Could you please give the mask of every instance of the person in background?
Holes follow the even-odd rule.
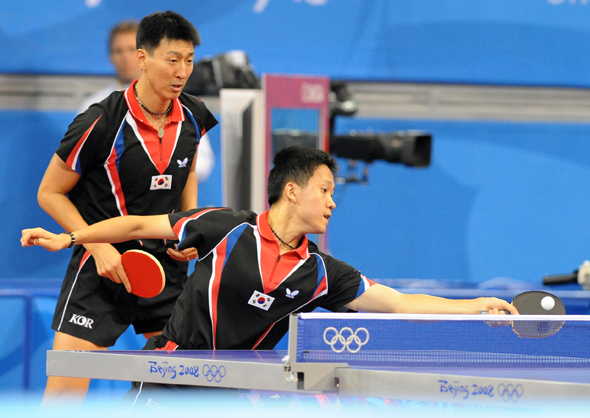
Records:
[[[115,70],[116,76],[116,80],[105,87],[91,94],[85,98],[78,109],[78,113],[81,113],[88,109],[92,104],[100,102],[110,95],[113,91],[127,89],[131,83],[141,75],[141,70],[137,62],[136,49],[136,39],[138,22],[134,20],[126,20],[120,22],[113,27],[110,32],[108,44],[109,58]]]
[[[136,63],[142,73],[127,89],[114,91],[105,99],[92,105],[74,119],[49,164],[38,190],[38,203],[66,231],[76,230],[103,220],[120,216],[165,214],[196,208],[198,187],[195,167],[199,143],[202,137],[218,123],[202,101],[181,91],[193,69],[194,50],[201,42],[197,29],[181,15],[169,11],[154,13],[142,19],[137,28]],[[115,245],[107,244],[76,245],[73,236],[70,246],[74,249],[64,280],[52,323],[55,334],[53,350],[107,350],[131,324],[137,333],[148,338],[161,332],[187,279],[188,260],[197,258],[195,248],[178,251],[173,240],[133,240]],[[125,276],[121,275],[121,254],[128,249],[141,249],[149,252],[160,261],[166,274],[166,287],[158,297],[143,299],[129,293],[130,286]],[[84,400],[91,380],[50,376],[47,382],[43,403],[61,399]]]

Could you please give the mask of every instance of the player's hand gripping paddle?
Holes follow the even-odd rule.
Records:
[[[514,297],[511,304],[515,306],[521,315],[565,315],[566,313],[564,304],[559,298],[547,292],[541,291],[529,291],[518,294]],[[519,320],[514,320],[510,322],[515,333],[521,337],[534,338],[541,338],[553,335],[559,331],[564,325],[564,321],[553,321],[541,320],[537,321]],[[487,311],[483,311],[480,313],[487,313]],[[506,310],[505,314],[509,314]]]
[[[129,250],[121,255],[121,262],[131,285],[131,293],[144,298],[149,298],[159,295],[164,288],[165,284],[165,273],[160,263],[153,255],[141,250]]]

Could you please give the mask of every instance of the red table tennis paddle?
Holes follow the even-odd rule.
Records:
[[[121,255],[121,261],[132,288],[131,293],[144,298],[149,298],[154,297],[161,293],[165,286],[165,274],[162,266],[158,260],[152,255],[142,250],[129,250]]]

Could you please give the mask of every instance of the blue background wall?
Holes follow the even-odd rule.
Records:
[[[351,185],[337,192],[336,198],[340,203],[330,223],[330,247],[334,254],[361,268],[370,277],[417,277],[480,283],[500,277],[539,283],[543,275],[570,272],[588,256],[588,246],[584,237],[590,226],[585,203],[590,196],[589,179],[590,125],[574,124],[385,120],[358,120],[340,119],[339,129],[369,130],[386,132],[401,129],[423,129],[433,133],[432,165],[425,169],[408,168],[402,165],[377,162],[370,170],[368,186]]]
[[[0,11],[0,55],[7,58],[0,61],[0,72],[74,74],[109,74],[105,35],[113,24],[124,18],[139,18],[158,10],[175,10],[190,19],[201,32],[203,43],[197,54],[210,55],[233,49],[246,50],[259,71],[273,73],[307,73],[328,75],[335,78],[424,81],[433,82],[589,86],[590,82],[589,64],[590,28],[587,23],[590,15],[590,6],[586,0],[370,0],[223,0],[194,2],[182,0],[147,0],[140,2],[112,0],[75,0],[49,1],[30,0],[18,2],[4,2]]]
[[[590,25],[590,7],[585,0],[395,0],[225,0],[190,2],[181,0],[130,2],[111,0],[67,0],[47,2],[32,0],[2,4],[0,15],[0,73],[109,75],[113,72],[107,61],[106,33],[121,18],[140,18],[153,11],[170,9],[182,13],[198,27],[203,39],[197,58],[236,49],[245,49],[258,72],[327,75],[335,79],[546,86],[590,87]],[[339,118],[335,129],[342,134],[352,129],[386,132],[407,129],[427,130],[434,136],[431,167],[419,170],[381,162],[371,165],[368,185],[339,186],[335,197],[338,207],[330,223],[330,249],[334,255],[350,262],[372,278],[419,278],[476,285],[502,278],[537,286],[544,274],[570,272],[588,257],[587,238],[590,227],[586,206],[590,196],[589,177],[590,124]],[[0,390],[41,389],[44,385],[45,350],[51,347],[50,319],[55,302],[55,290],[65,270],[70,253],[51,253],[38,249],[22,249],[18,244],[21,229],[39,225],[58,232],[59,227],[36,205],[36,191],[47,164],[73,116],[74,112],[0,110],[0,150],[2,239],[0,243],[0,310],[2,335],[14,336],[1,353]],[[221,205],[221,172],[219,128],[209,133],[217,161],[209,182],[200,185],[200,205]],[[117,348],[140,348],[143,340],[127,332]],[[99,388],[116,383],[94,382]]]

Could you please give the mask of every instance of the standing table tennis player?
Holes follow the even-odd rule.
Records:
[[[165,214],[197,208],[197,182],[195,166],[200,138],[218,123],[201,100],[181,92],[192,70],[195,46],[200,45],[200,36],[195,27],[183,17],[173,12],[156,12],[142,19],[137,30],[137,61],[141,69],[141,76],[124,91],[116,91],[75,118],[48,166],[38,192],[39,205],[67,231],[77,230],[100,221],[117,216]],[[133,239],[114,245],[105,243],[77,245],[73,236],[68,247],[74,248],[58,301],[52,324],[55,331],[53,350],[107,350],[132,323],[136,332],[148,338],[161,332],[186,281],[188,261],[197,257],[194,247],[176,251],[174,240],[158,239]],[[161,294],[151,299],[142,299],[128,293],[129,284],[121,268],[120,254],[129,249],[144,249],[159,259],[166,273],[166,286]],[[88,390],[90,379],[48,377],[43,402],[63,398],[83,400]]]
[[[112,28],[109,35],[108,44],[109,58],[115,70],[116,80],[100,90],[94,92],[84,99],[77,112],[81,113],[90,107],[92,104],[100,102],[109,96],[113,91],[127,89],[141,74],[141,69],[138,64],[136,54],[137,50],[136,45],[137,30],[139,22],[132,20],[126,20],[118,23]],[[210,175],[214,165],[215,156],[208,135],[203,135],[200,139],[198,156],[196,166],[197,179],[200,183],[206,181]]]
[[[323,234],[336,206],[332,198],[335,187],[334,180],[337,164],[333,157],[321,150],[302,147],[290,147],[277,152],[268,181],[269,210],[259,215],[250,211],[236,211],[225,208],[203,208],[175,214],[144,217],[119,217],[96,224],[73,233],[80,242],[116,242],[147,237],[174,240],[180,238],[179,248],[197,247],[200,258],[184,289],[162,334],[149,339],[146,349],[187,350],[229,350],[272,349],[288,330],[288,318],[292,313],[313,311],[317,306],[333,311],[345,306],[353,310],[369,312],[459,314],[479,314],[483,309],[491,314],[505,313],[518,314],[516,308],[504,300],[493,298],[480,298],[465,300],[453,300],[426,295],[402,294],[394,289],[372,282],[351,266],[319,251],[317,245],[307,239],[307,234]],[[23,231],[22,246],[39,245],[54,251],[69,246],[69,236],[61,234],[57,235],[38,228]]]

